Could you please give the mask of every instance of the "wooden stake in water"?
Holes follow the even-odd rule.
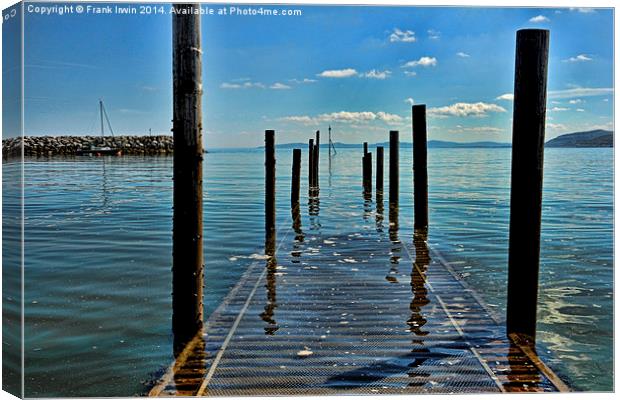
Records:
[[[313,139],[309,139],[309,143],[308,168],[308,181],[309,191],[313,186],[314,163],[314,141]]]
[[[301,149],[294,149],[293,152],[292,171],[291,194],[291,204],[293,207],[296,203],[298,207],[300,196],[300,182],[301,160]]]
[[[549,40],[549,30],[526,29],[517,31],[513,125],[511,188],[511,203],[508,270],[507,333],[524,335],[534,342],[536,333],[536,316],[538,288],[543,170]]]
[[[413,143],[414,182],[414,229],[426,229],[428,226],[428,186],[427,163],[427,137],[426,114],[426,105],[412,105]]]
[[[364,191],[368,193],[372,193],[372,153],[366,153],[363,157],[363,183]]]
[[[275,130],[266,130],[265,133],[265,227],[267,235],[271,235],[275,230],[276,213],[275,196],[276,167],[275,150]]]
[[[314,158],[314,165],[313,182],[313,186],[318,188],[319,186],[319,177],[320,143],[320,131],[317,130],[315,135],[315,150],[313,154]]]
[[[384,175],[383,171],[384,161],[384,146],[378,146],[376,150],[377,155],[376,162],[376,193],[383,192],[383,187]]]
[[[390,146],[389,175],[389,201],[391,205],[397,205],[399,201],[398,196],[399,198],[399,131],[390,131]]]
[[[173,177],[174,181],[173,202],[173,265],[172,269],[173,311],[172,323],[173,327],[175,355],[203,328],[203,205],[202,187],[203,173],[202,164],[203,158],[201,100],[202,93],[200,16],[190,12],[186,14],[174,14],[172,18],[173,78],[173,132],[174,146]],[[176,6],[190,10],[200,6],[187,4]]]

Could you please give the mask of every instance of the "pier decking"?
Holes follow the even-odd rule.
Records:
[[[385,221],[382,198],[374,210],[368,198],[357,222],[347,210],[329,207],[321,210],[321,221],[318,215],[318,198],[311,198],[309,204],[309,225],[302,228],[298,207],[277,230],[277,238],[267,237],[265,259],[253,262],[238,283],[206,322],[204,331],[189,344],[150,392],[150,396],[197,395],[228,396],[264,395],[373,394],[564,391],[569,388],[540,361],[532,349],[506,337],[505,327],[484,305],[477,294],[465,284],[437,252],[428,247],[425,232],[399,237],[398,208],[391,208]]]

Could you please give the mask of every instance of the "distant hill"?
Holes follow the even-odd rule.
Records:
[[[591,130],[593,131],[579,132],[562,135],[546,142],[546,147],[613,147],[613,131],[601,130]]]
[[[428,142],[428,148],[508,148],[512,145],[508,143],[485,141],[479,142],[454,142],[446,141],[432,140]],[[309,145],[306,143],[288,143],[284,144],[279,144],[275,146],[278,148],[300,148],[304,149]],[[362,148],[363,143],[355,144],[335,142],[334,145],[336,149],[341,148]],[[383,146],[387,148],[389,147],[389,142],[381,142],[383,143],[369,144],[371,148],[378,146]],[[413,144],[410,142],[400,142],[400,148],[412,148]],[[322,143],[320,148],[327,148],[327,143]]]

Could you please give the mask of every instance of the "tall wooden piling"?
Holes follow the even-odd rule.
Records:
[[[265,228],[267,235],[271,235],[275,230],[276,213],[275,198],[276,165],[275,152],[275,130],[266,130],[265,133]]]
[[[309,143],[308,148],[309,146],[308,163],[308,184],[310,190],[313,186],[314,162],[314,139],[309,139]]]
[[[313,178],[313,186],[315,187],[319,187],[319,177],[320,143],[320,131],[317,130],[315,136],[315,150],[313,154],[314,158],[314,162],[313,167],[314,167]]]
[[[298,205],[300,197],[300,183],[301,161],[301,149],[294,149],[293,152],[292,171],[291,194],[291,204],[293,207],[296,203]]]
[[[544,144],[546,107],[547,76],[549,45],[549,30],[526,29],[517,31],[516,42],[515,85],[514,94],[511,184],[511,203],[508,271],[507,334],[514,333],[527,336],[531,341],[535,340],[539,266]]]
[[[377,193],[383,192],[383,187],[384,175],[383,171],[384,161],[384,147],[378,146],[376,149],[376,182],[375,189]]]
[[[427,137],[426,114],[426,105],[412,105],[412,112],[413,150],[414,176],[414,229],[424,229],[428,227],[428,186],[427,163]]]
[[[368,144],[367,142],[363,142],[363,153],[365,156],[368,152]]]
[[[173,311],[172,321],[174,338],[174,353],[178,353],[203,327],[203,198],[202,193],[203,173],[202,165],[203,157],[201,99],[202,95],[202,74],[200,16],[190,12],[186,14],[178,13],[172,16],[173,80],[173,135],[174,145],[173,178],[174,182],[173,197],[173,265],[172,269]],[[190,10],[199,5],[185,4],[176,6]]]
[[[398,204],[399,190],[399,131],[390,131],[390,145],[389,176],[389,200],[390,204]]]

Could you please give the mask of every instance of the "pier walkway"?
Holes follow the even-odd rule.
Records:
[[[526,345],[506,338],[504,325],[486,308],[476,293],[464,283],[438,253],[428,247],[425,232],[399,237],[397,207],[391,208],[385,221],[382,200],[376,210],[365,207],[359,224],[346,210],[328,207],[318,216],[319,200],[310,198],[308,227],[302,227],[298,208],[293,210],[286,223],[279,227],[276,236],[267,238],[265,259],[253,262],[236,285],[205,324],[204,332],[190,343],[151,390],[150,396],[199,395],[228,396],[445,393],[492,392],[566,391],[568,387]],[[330,229],[319,226],[328,220]]]

